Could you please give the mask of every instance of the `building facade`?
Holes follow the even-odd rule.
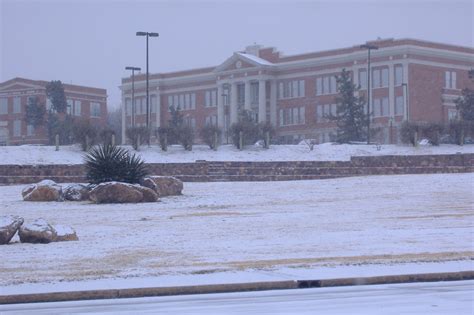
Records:
[[[0,143],[13,145],[18,144],[44,144],[48,143],[47,127],[43,126],[39,126],[35,128],[27,123],[25,119],[26,108],[32,97],[36,98],[37,102],[48,109],[52,106],[46,95],[46,89],[47,81],[36,80],[32,80],[21,78],[16,78],[0,83]],[[106,125],[107,119],[107,93],[105,89],[89,87],[67,84],[63,84],[67,101],[67,113],[75,118],[80,118],[90,120],[93,124],[101,127]]]
[[[165,126],[170,117],[169,106],[180,107],[188,124],[198,129],[206,124],[215,124],[224,130],[222,142],[227,142],[229,138],[226,134],[231,124],[237,121],[240,109],[250,110],[258,122],[270,122],[276,127],[277,139],[282,143],[293,143],[303,139],[315,139],[320,143],[330,141],[335,133],[335,124],[325,118],[327,114],[336,112],[335,98],[337,94],[336,77],[344,68],[351,73],[353,82],[360,87],[359,94],[367,95],[368,52],[359,45],[345,48],[290,56],[284,56],[274,49],[254,45],[234,54],[218,66],[168,73],[149,74],[149,111],[151,127]],[[379,48],[371,51],[371,126],[380,129],[376,141],[383,143],[397,143],[399,139],[399,129],[402,121],[446,122],[456,117],[455,99],[460,96],[462,88],[474,88],[474,83],[468,78],[468,71],[474,68],[474,48],[409,39],[385,39],[368,43]],[[145,73],[134,77],[134,102],[132,102],[132,77],[122,78],[122,116],[123,140],[126,128],[133,126],[142,126],[146,125]]]

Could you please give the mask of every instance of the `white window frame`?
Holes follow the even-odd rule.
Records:
[[[0,115],[4,115],[9,114],[8,105],[8,98],[0,98]]]
[[[13,100],[13,114],[21,114],[21,97],[14,97]]]

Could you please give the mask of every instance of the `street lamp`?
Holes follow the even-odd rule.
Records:
[[[402,83],[402,87],[404,88],[405,97],[406,113],[406,118],[408,122],[409,120],[409,106],[408,99],[409,101],[408,92],[408,84],[406,83]]]
[[[148,32],[136,32],[136,36],[146,36],[146,126],[148,130],[149,128],[149,78],[149,67],[148,48],[149,44],[148,43],[148,38],[151,37],[158,37],[159,35],[158,33]]]
[[[368,59],[367,80],[367,117],[368,115],[367,124],[368,131],[367,140],[367,144],[370,144],[370,104],[371,88],[371,84],[370,80],[371,74],[370,75],[371,70],[370,68],[371,54],[371,50],[377,50],[378,46],[373,45],[369,44],[364,44],[359,47],[362,49],[367,49],[368,53]]]
[[[125,69],[127,70],[131,70],[132,72],[132,120],[131,118],[132,127],[135,127],[135,109],[134,90],[134,73],[135,71],[139,71],[142,69],[138,67],[127,66]]]

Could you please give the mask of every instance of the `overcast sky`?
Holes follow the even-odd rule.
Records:
[[[454,0],[432,1],[417,0],[379,1],[338,0],[326,1],[255,0],[251,1],[140,1],[72,0],[52,1],[0,0],[0,60],[0,82],[16,77],[47,80],[60,80],[67,83],[107,88],[109,107],[116,107],[120,102],[120,92],[118,88],[121,78],[127,75],[124,67],[130,65],[145,68],[145,37],[135,37],[135,31],[159,32],[160,37],[150,39],[150,72],[164,72],[217,65],[227,59],[232,53],[254,43],[275,47],[286,55],[350,46],[378,38],[414,38],[474,47],[474,6],[471,0],[458,1]]]

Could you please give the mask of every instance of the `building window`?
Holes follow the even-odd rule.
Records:
[[[388,97],[383,97],[385,98],[380,98],[374,99],[373,106],[373,113],[374,117],[390,116],[389,115],[389,102]]]
[[[82,110],[82,105],[81,101],[77,100],[75,100],[74,103],[74,115],[77,116],[81,116]]]
[[[282,99],[295,98],[304,97],[305,95],[305,81],[303,80],[293,80],[295,81],[291,81],[281,82],[279,84],[279,98]]]
[[[251,104],[258,104],[259,100],[259,83],[255,82],[252,82],[250,85],[250,100]]]
[[[325,104],[323,105],[318,105],[316,108],[316,121],[319,122],[327,122],[329,121],[328,116],[336,116],[337,114],[337,104]]]
[[[358,76],[359,74],[358,80],[359,78],[359,84],[361,89],[367,89],[367,70],[365,69],[359,69]]]
[[[8,114],[8,99],[6,98],[0,98],[0,114]]]
[[[211,116],[207,116],[205,119],[205,125],[208,125],[217,126],[217,115],[213,115]]]
[[[452,71],[446,71],[445,74],[445,88],[450,89],[456,89],[456,72]]]
[[[205,107],[213,107],[217,106],[217,91],[215,90],[207,90],[209,91],[205,91]]]
[[[191,117],[186,117],[184,120],[185,125],[187,125],[187,126],[192,128],[195,129],[196,125],[196,123],[195,118]]]
[[[92,102],[91,101],[90,106],[91,117],[99,117],[101,116],[101,112],[100,103]]]
[[[337,93],[337,86],[336,77],[332,75],[333,76],[326,76],[318,77],[316,80],[316,95],[320,95],[333,94]]]
[[[400,116],[404,115],[404,97],[402,96],[397,96],[395,99],[395,115]]]
[[[13,123],[13,136],[17,137],[21,136],[21,125],[22,121],[20,120],[14,120]]]
[[[303,124],[305,123],[305,108],[304,106],[302,107],[296,107],[284,109],[280,109],[280,126],[285,126]]]
[[[66,112],[68,115],[71,115],[73,110],[73,100],[69,99],[67,99],[67,103]]]
[[[29,125],[28,123],[27,128],[27,136],[33,136],[34,134],[34,127],[33,125]]]
[[[449,121],[454,120],[456,120],[458,117],[458,113],[456,109],[448,109],[448,119]]]
[[[50,111],[52,108],[52,103],[50,99],[48,98],[47,97],[46,103],[46,107],[47,111]]]
[[[395,86],[399,86],[402,85],[403,81],[403,66],[399,65],[400,66],[395,66],[395,71],[394,71],[395,76],[394,80],[395,82]]]
[[[389,83],[389,72],[388,68],[383,68],[381,71],[381,87],[388,87]]]
[[[191,93],[191,109],[195,109],[196,107],[196,95],[195,93]]]
[[[157,113],[157,96],[155,95],[151,95],[150,98],[151,113]]]
[[[21,98],[19,97],[14,97],[13,100],[13,113],[21,113]]]

